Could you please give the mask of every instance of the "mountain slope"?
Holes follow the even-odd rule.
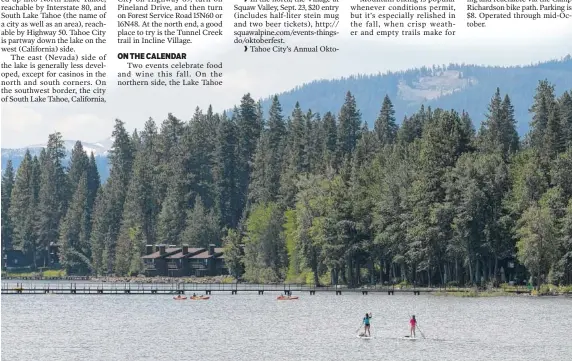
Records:
[[[85,151],[89,154],[93,152],[102,181],[106,180],[109,174],[109,169],[107,155],[110,148],[113,142],[114,141],[110,138],[104,140],[92,143],[82,141],[82,145]],[[1,168],[3,173],[9,160],[11,159],[14,169],[18,168],[24,157],[26,150],[29,150],[32,156],[39,156],[42,149],[46,147],[46,143],[42,144],[36,144],[21,148],[3,148],[1,151]],[[67,166],[72,150],[77,140],[64,140],[64,145],[68,154],[64,162],[64,166]]]
[[[546,79],[555,85],[557,94],[572,88],[572,57],[569,55],[562,59],[526,66],[500,67],[452,64],[447,66],[407,70],[402,72],[391,72],[375,75],[358,75],[340,79],[314,81],[278,95],[284,111],[289,115],[298,100],[302,108],[323,114],[328,111],[337,114],[348,90],[352,92],[362,113],[362,119],[372,126],[377,118],[384,95],[388,94],[395,107],[397,120],[401,121],[405,115],[409,115],[417,111],[421,105],[467,111],[477,127],[484,118],[488,103],[498,86],[503,94],[509,95],[515,108],[515,115],[518,122],[518,131],[522,136],[527,132],[530,119],[528,110],[532,103],[534,93],[539,81]],[[266,112],[270,108],[271,97],[261,101]]]
[[[340,79],[314,81],[278,95],[285,115],[289,115],[298,100],[302,108],[323,114],[330,110],[336,115],[348,89],[355,96],[364,121],[372,127],[381,107],[384,96],[388,94],[394,105],[398,122],[406,115],[416,112],[423,103],[427,106],[468,111],[476,127],[484,118],[489,102],[497,87],[510,96],[514,107],[520,135],[524,135],[528,130],[530,118],[528,111],[532,103],[535,90],[540,80],[546,79],[555,85],[557,96],[565,90],[572,89],[572,57],[568,56],[563,59],[525,66],[500,67],[452,64],[448,66],[413,69],[405,71],[373,75],[358,75]],[[93,151],[103,180],[108,176],[107,152],[111,146],[112,138],[93,143],[83,143],[84,148],[89,152]],[[10,158],[16,169],[19,165],[27,147],[36,155],[46,144],[38,144],[19,149],[2,149],[2,172]],[[270,106],[271,97],[262,100],[266,115]],[[75,141],[67,140],[66,147],[70,153]]]

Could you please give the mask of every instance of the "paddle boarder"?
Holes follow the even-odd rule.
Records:
[[[416,315],[412,315],[410,321],[410,337],[415,338],[415,331],[417,323],[415,316]]]
[[[364,328],[364,336],[371,337],[370,330],[370,320],[372,317],[371,312],[368,314],[367,312],[363,320]]]

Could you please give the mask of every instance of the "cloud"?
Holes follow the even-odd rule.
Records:
[[[21,146],[22,144],[20,138],[32,129],[36,135],[44,134],[48,130],[49,126],[44,120],[42,114],[35,110],[23,105],[6,103],[8,104],[2,104],[0,117],[1,121],[2,135],[2,148]],[[26,137],[26,142],[35,139],[42,141],[38,138],[32,137]]]

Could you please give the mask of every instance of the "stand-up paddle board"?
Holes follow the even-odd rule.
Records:
[[[418,339],[416,337],[404,336],[403,339],[408,340],[414,340]]]
[[[362,339],[371,339],[375,338],[372,336],[364,336],[357,334],[359,335],[355,335],[359,338]]]

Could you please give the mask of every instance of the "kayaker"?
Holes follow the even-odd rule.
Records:
[[[415,337],[415,333],[416,325],[417,321],[416,320],[415,315],[412,315],[410,321],[410,337],[416,338]]]
[[[197,297],[195,292],[194,294],[193,292],[193,296],[191,297]]]
[[[366,313],[366,314],[363,320],[364,326],[364,337],[366,334],[369,338],[371,336],[370,331],[370,320],[372,317],[371,313]]]

